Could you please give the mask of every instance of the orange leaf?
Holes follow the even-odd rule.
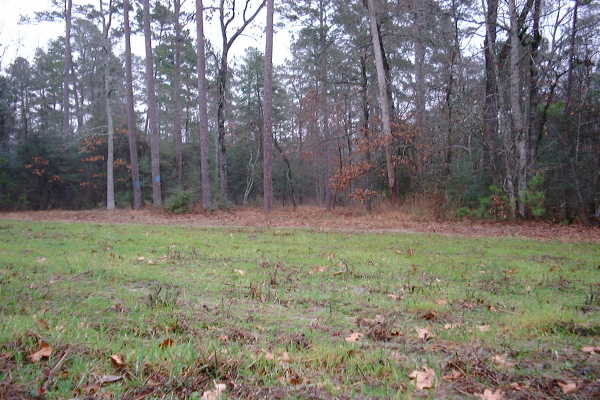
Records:
[[[345,338],[345,341],[350,342],[356,342],[360,341],[363,337],[364,336],[362,333],[358,332],[354,332],[349,336]]]
[[[577,384],[574,382],[564,382],[558,381],[557,383],[559,387],[560,387],[564,394],[569,394],[574,392],[577,391]]]
[[[165,340],[158,346],[163,349],[170,347],[174,345],[174,343],[173,339],[169,338]]]
[[[48,344],[44,342],[42,342],[39,350],[33,353],[28,356],[31,362],[35,363],[45,358],[49,358],[53,351],[52,347]]]
[[[123,357],[121,355],[115,354],[116,355],[111,355],[110,357],[113,367],[118,370],[125,368],[126,364]]]

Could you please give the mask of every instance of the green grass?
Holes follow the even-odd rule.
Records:
[[[420,234],[354,234],[316,233],[302,230],[208,229],[177,227],[15,222],[1,221],[0,226],[0,378],[5,390],[34,393],[44,384],[48,399],[93,398],[138,399],[198,398],[220,382],[230,385],[223,398],[464,398],[488,388],[504,390],[506,397],[524,395],[528,398],[566,398],[555,380],[578,383],[574,398],[585,398],[600,390],[593,382],[600,374],[600,356],[581,352],[583,346],[600,346],[600,248],[597,244],[548,242],[506,238],[459,238]],[[425,365],[436,370],[435,388],[419,392],[407,375]],[[50,358],[34,364],[26,357],[40,348],[40,342],[47,342],[54,350]],[[109,359],[114,353],[125,357],[126,370],[117,371]],[[123,381],[100,385],[103,375],[123,375]],[[494,355],[504,355],[514,366],[506,367],[493,362]],[[415,328],[427,328],[433,337],[425,341],[419,338]],[[355,344],[344,339],[355,331],[365,334]],[[461,372],[456,380],[442,378],[454,370]],[[522,384],[520,393],[509,385]],[[160,347],[169,338],[174,345]]]

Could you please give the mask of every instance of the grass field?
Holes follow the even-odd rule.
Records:
[[[506,238],[465,238],[426,234],[354,234],[318,233],[305,230],[201,228],[0,221],[0,394],[0,399],[35,398],[41,394],[48,399],[209,399],[221,389],[223,398],[273,399],[430,398],[524,398],[596,398],[600,393],[600,245],[596,244],[548,242]]]

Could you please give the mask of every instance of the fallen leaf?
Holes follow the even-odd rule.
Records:
[[[445,299],[439,299],[435,300],[435,302],[437,305],[443,306],[448,304],[448,301]]]
[[[437,313],[433,311],[431,311],[423,315],[423,318],[430,321],[435,319],[437,315]]]
[[[426,328],[416,328],[417,334],[419,338],[425,341],[426,341],[433,337],[433,334]]]
[[[409,374],[410,378],[415,380],[415,383],[417,390],[421,390],[433,388],[433,384],[435,377],[435,371],[429,367],[425,366],[425,367],[414,371]]]
[[[302,383],[302,379],[296,374],[292,374],[288,379],[288,382],[293,385],[298,385]]]
[[[600,346],[586,346],[581,349],[583,352],[592,354],[596,353],[600,354]]]
[[[116,354],[110,356],[110,359],[112,364],[115,369],[120,370],[125,368],[126,366],[123,356]]]
[[[284,362],[288,362],[290,361],[290,357],[288,353],[289,352],[283,352],[281,355],[280,360]]]
[[[446,331],[447,330],[453,329],[459,327],[459,324],[452,324],[448,323],[443,326],[443,327]]]
[[[162,350],[163,349],[170,347],[174,345],[174,340],[170,338],[166,338],[159,346]]]
[[[511,368],[515,366],[515,363],[508,361],[507,357],[503,355],[497,355],[493,356],[492,361],[497,365],[501,367],[507,368]]]
[[[577,391],[577,384],[574,382],[564,382],[558,381],[557,383],[558,385],[561,389],[564,394],[569,394],[574,392]]]
[[[399,295],[393,294],[388,294],[387,296],[392,299],[398,301],[398,300],[402,300],[403,298],[404,297]]]
[[[510,384],[510,386],[513,390],[520,391],[525,390],[527,387],[528,386],[520,382],[514,382]]]
[[[108,375],[103,375],[105,376],[100,376],[98,379],[98,383],[99,385],[103,385],[115,383],[122,380],[124,376]]]
[[[359,332],[355,332],[345,338],[345,341],[350,342],[357,342],[361,340],[363,337],[365,335]]]
[[[38,319],[40,320],[37,320],[38,324],[44,329],[49,330],[49,326],[48,322],[42,319]]]
[[[37,263],[42,264],[46,263],[47,262],[47,258],[45,257],[39,257],[36,259]]]
[[[414,249],[410,248],[407,251],[407,255],[410,257],[414,256]]]
[[[244,270],[238,269],[233,270],[240,275],[243,276],[247,273]]]
[[[488,325],[481,325],[477,327],[480,332],[488,332],[490,330],[490,326]]]
[[[326,266],[316,266],[318,267],[314,267],[309,273],[309,274],[322,273],[327,271],[328,267]]]
[[[450,373],[443,376],[443,379],[447,381],[452,381],[457,380],[463,377],[463,374],[459,371],[455,369],[453,369]]]
[[[481,394],[476,394],[476,396],[484,400],[504,400],[504,395],[503,391],[499,389],[495,391],[493,391],[489,389],[485,389],[483,393]]]
[[[145,257],[138,257],[137,260],[138,262],[142,262],[146,260]]]
[[[498,310],[492,305],[488,305],[488,307],[487,307],[490,312],[497,312]]]
[[[265,359],[270,360],[274,360],[275,358],[274,354],[269,352],[266,352],[265,355]]]
[[[49,358],[53,351],[52,347],[48,344],[44,342],[42,342],[39,350],[33,353],[28,356],[31,362],[36,363],[45,358]]]
[[[225,384],[216,384],[215,382],[215,389],[210,391],[205,391],[202,396],[200,400],[216,400],[220,398],[223,392],[227,390],[227,385]]]

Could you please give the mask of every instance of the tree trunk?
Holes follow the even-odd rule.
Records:
[[[111,89],[110,61],[112,53],[110,38],[110,33],[112,18],[112,0],[109,0],[108,9],[108,21],[103,8],[104,0],[99,0],[99,6],[101,14],[103,29],[103,49],[105,61],[104,66],[104,97],[106,110],[108,141],[107,145],[108,149],[107,160],[107,209],[112,211],[115,207],[114,174],[114,126],[111,101]]]
[[[207,101],[206,65],[204,27],[203,0],[196,0],[196,18],[197,40],[197,60],[198,88],[199,98],[198,102],[199,108],[199,137],[200,145],[201,195],[203,208],[209,210],[212,208],[212,199],[208,160],[209,158],[209,139],[208,124]]]
[[[148,107],[148,119],[151,141],[150,139],[153,198],[153,203],[155,207],[161,207],[162,203],[160,165],[160,140],[157,116],[157,107],[155,90],[154,67],[154,61],[151,40],[150,17],[150,7],[149,0],[143,0],[144,27],[145,47],[146,56],[145,65],[146,84]]]
[[[484,43],[485,55],[485,103],[483,116],[484,120],[483,122],[484,138],[489,155],[490,165],[493,171],[496,167],[498,131],[498,87],[495,69],[496,58],[495,54],[497,30],[498,0],[487,0],[488,3],[486,15],[486,35]]]
[[[511,46],[510,59],[510,98],[513,132],[513,136],[517,153],[517,159],[518,209],[518,213],[521,218],[526,216],[526,206],[525,201],[527,189],[528,181],[527,177],[528,173],[527,136],[524,127],[524,121],[521,100],[521,75],[520,71],[521,51],[521,43],[519,38],[518,25],[518,16],[516,10],[516,0],[509,0],[510,20],[510,42]]]
[[[69,85],[72,79],[71,72],[72,59],[71,42],[71,34],[72,0],[65,0],[65,7],[64,11],[65,19],[65,37],[64,41],[65,49],[64,59],[63,80],[64,78],[63,87],[63,134],[66,138],[71,135],[70,114]]]
[[[226,94],[228,79],[228,67],[227,63],[228,51],[224,50],[222,55],[222,59],[218,77],[218,98],[217,119],[218,141],[217,149],[218,157],[218,166],[221,200],[226,204],[228,200],[227,163],[227,158],[225,140],[225,116]]]
[[[183,187],[183,154],[182,131],[181,80],[181,47],[183,39],[182,36],[182,28],[180,20],[181,6],[181,0],[174,0],[175,46],[175,62],[173,80],[173,92],[175,112],[174,117],[175,144],[176,162],[178,186]]]
[[[369,16],[370,20],[371,36],[374,53],[378,79],[379,95],[379,99],[382,116],[383,128],[383,134],[385,142],[385,151],[388,186],[392,196],[392,200],[395,201],[397,194],[395,176],[395,170],[392,155],[392,147],[391,112],[387,90],[386,76],[383,61],[383,53],[380,44],[380,39],[377,27],[376,9],[374,0],[368,0]]]
[[[131,34],[131,30],[129,16],[130,0],[124,0],[124,17],[125,39],[125,55],[126,77],[127,107],[128,138],[131,170],[131,174],[133,194],[133,208],[138,209],[142,207],[142,203],[141,184],[139,176],[139,165],[137,143],[137,130],[135,118],[133,86],[132,63],[131,42],[130,38]]]
[[[273,146],[273,64],[272,60],[273,56],[273,36],[274,0],[267,0],[267,15],[266,38],[264,64],[264,82],[263,131],[263,176],[264,210],[268,213],[272,212],[273,202],[272,168]]]
[[[423,35],[425,29],[424,24],[424,12],[422,0],[416,0],[414,5],[415,9],[414,32],[415,60],[415,112],[416,134],[416,141],[419,145],[416,150],[422,149],[426,142],[426,98],[425,75],[425,56],[426,50]],[[418,170],[421,172],[424,166],[421,163],[422,157],[417,157],[417,161]]]

